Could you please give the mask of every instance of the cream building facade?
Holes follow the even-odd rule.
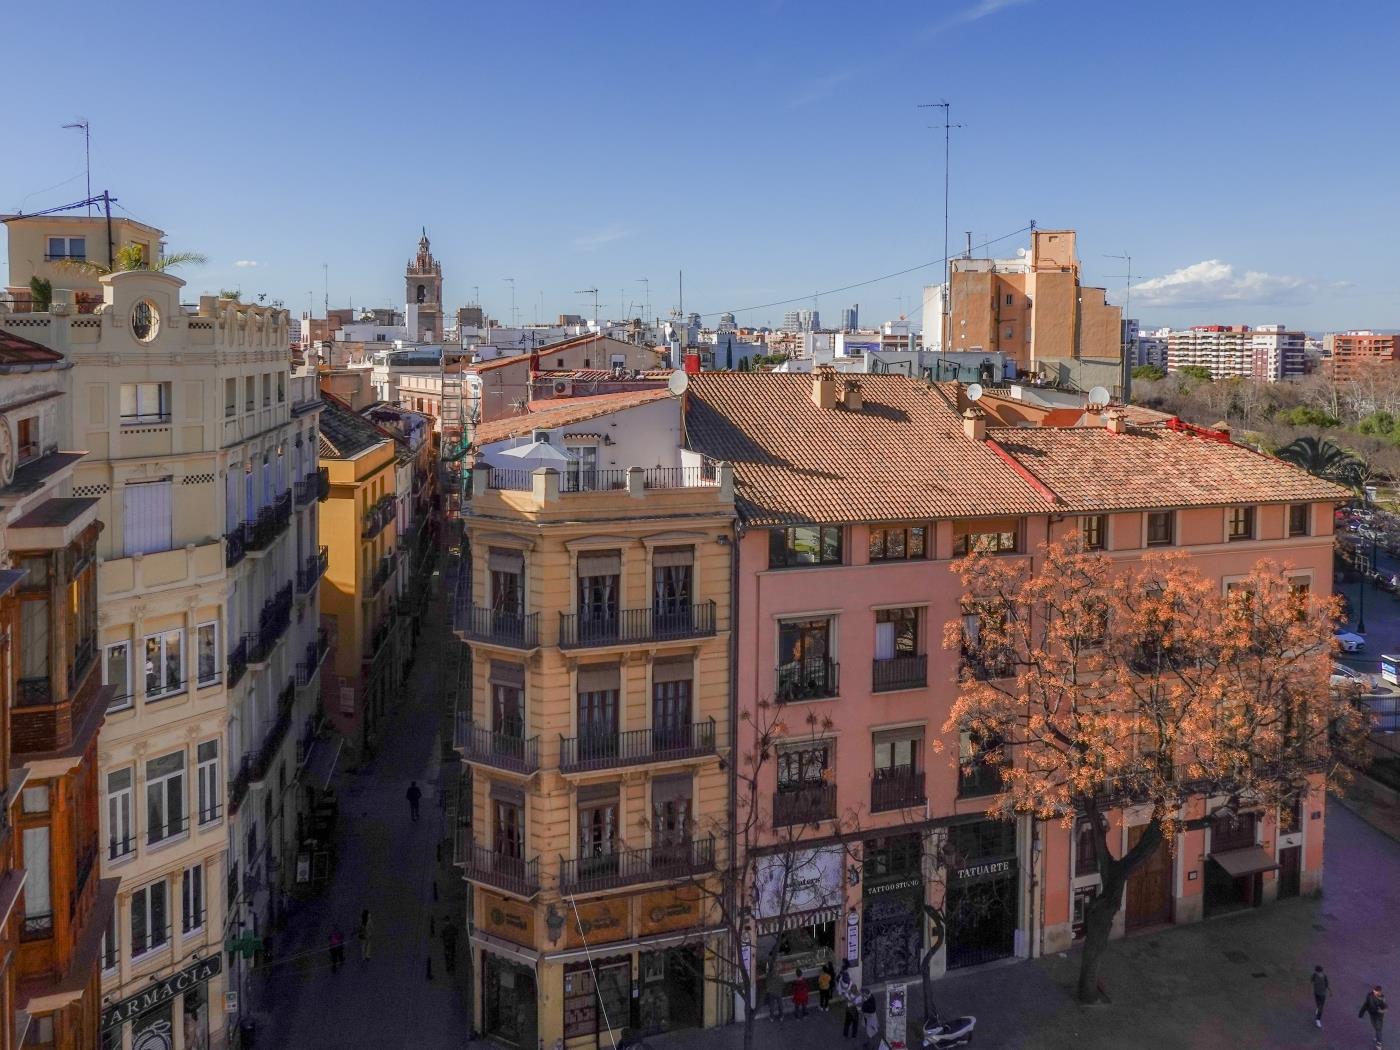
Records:
[[[90,452],[74,475],[73,494],[98,500],[99,656],[103,680],[114,692],[99,740],[102,874],[121,879],[115,914],[102,946],[102,992],[108,1010],[156,982],[190,972],[183,991],[164,1006],[105,1028],[105,1046],[130,1046],[147,1031],[168,1025],[174,1046],[221,1046],[238,1015],[226,1011],[225,992],[242,982],[240,954],[232,951],[233,972],[223,962],[226,939],[266,932],[282,887],[296,866],[281,862],[295,836],[298,760],[319,693],[319,665],[326,648],[319,630],[318,583],[325,561],[317,541],[317,426],[320,402],[313,374],[292,374],[287,312],[203,295],[197,307],[181,305],[181,279],[145,269],[94,277],[57,268],[53,277],[55,311],[0,316],[0,323],[64,354],[72,363],[72,438]],[[27,245],[59,235],[105,243],[105,220],[39,218],[11,221],[11,282],[26,280]],[[161,234],[114,219],[118,239]],[[101,300],[88,314],[64,309],[80,297]]]

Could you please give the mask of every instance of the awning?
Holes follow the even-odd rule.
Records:
[[[758,924],[758,934],[770,934],[812,925],[819,925],[839,920],[842,910],[838,907],[786,915],[760,920]]]
[[[1237,878],[1277,869],[1281,867],[1264,848],[1256,846],[1246,848],[1211,854],[1210,859],[1216,862],[1231,876]]]

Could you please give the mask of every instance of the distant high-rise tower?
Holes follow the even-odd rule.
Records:
[[[782,330],[789,332],[797,332],[802,330],[802,311],[786,311],[783,317]]]
[[[430,342],[441,340],[443,331],[442,304],[442,278],[440,265],[431,254],[429,240],[424,229],[418,245],[417,256],[408,263],[406,271],[406,303],[410,308],[406,313],[405,321],[410,323],[410,335],[415,339]],[[416,326],[409,322],[416,310],[417,319]]]
[[[734,332],[737,328],[736,319],[734,313],[726,312],[721,314],[717,330],[721,332]]]
[[[841,330],[847,332],[852,332],[858,330],[858,303],[843,309],[841,316]]]

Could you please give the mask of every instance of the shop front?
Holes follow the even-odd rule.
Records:
[[[535,1050],[538,1041],[537,986],[533,954],[536,932],[535,909],[533,904],[481,890],[478,894],[473,950],[479,950],[479,965],[481,1005],[480,1022],[482,1034],[496,1042],[525,1050]],[[512,945],[520,945],[525,951],[517,951]]]
[[[1013,956],[1020,916],[1019,867],[1016,849],[1016,825],[1010,822],[989,820],[948,827],[948,843],[955,861],[948,873],[946,918],[947,930],[947,969],[951,970],[986,963]]]
[[[1232,818],[1225,814],[1214,818],[1210,825],[1210,848],[1205,873],[1204,910],[1206,917],[1261,905],[1264,899],[1263,874],[1280,868],[1269,850],[1257,844],[1258,814],[1244,813]]]
[[[863,954],[862,982],[867,984],[917,976],[920,971],[923,944],[924,886],[921,869],[922,833],[866,840],[863,850]]]
[[[761,988],[771,968],[776,967],[786,987],[794,981],[799,970],[811,981],[826,962],[837,966],[838,931],[843,925],[844,847],[835,846],[761,857],[754,870],[757,886],[757,950],[755,976]]]
[[[210,1046],[210,982],[216,980],[222,972],[222,953],[216,953],[183,968],[169,977],[152,982],[140,992],[104,1007],[100,1024],[103,1050],[114,1050],[128,1044],[134,1050],[207,1050]],[[126,1044],[126,1030],[130,1029],[130,1043]]]

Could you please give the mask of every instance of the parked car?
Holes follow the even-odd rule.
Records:
[[[1366,641],[1364,636],[1354,632],[1346,631],[1337,631],[1334,636],[1342,652],[1355,653],[1365,651]]]
[[[1372,683],[1369,675],[1339,663],[1333,663],[1330,678],[1330,686],[1337,690],[1353,690],[1365,693],[1371,691]]]

